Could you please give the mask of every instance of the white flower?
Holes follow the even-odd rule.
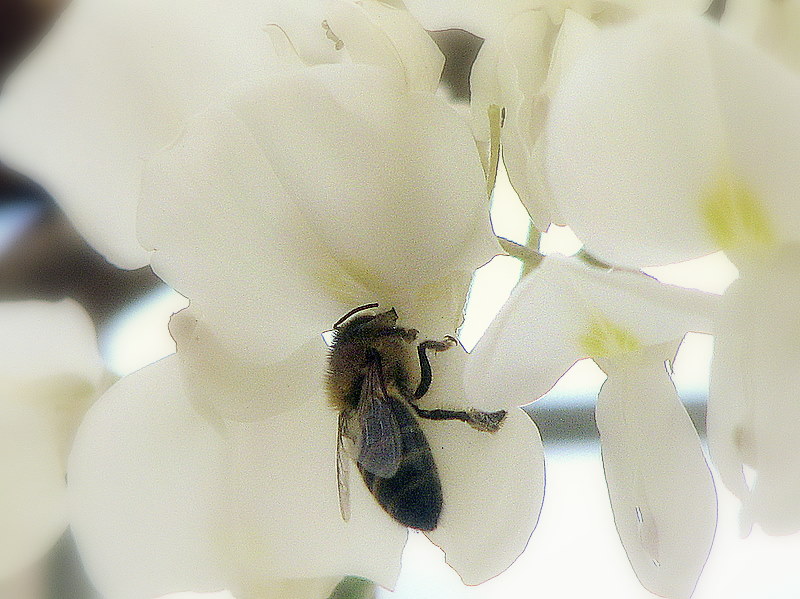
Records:
[[[97,350],[94,329],[89,318],[78,305],[70,301],[52,303],[32,302],[0,303],[0,412],[0,532],[0,580],[11,577],[43,556],[61,535],[67,526],[67,513],[65,476],[67,455],[76,429],[85,411],[100,392],[104,370]]]
[[[108,57],[107,70],[82,69],[76,94],[95,110],[54,131],[80,130],[78,139],[54,132],[62,147],[39,166],[44,180],[70,181],[80,213],[109,221],[97,245],[114,237],[109,231],[136,231],[157,274],[191,300],[191,306],[172,320],[178,353],[119,381],[88,414],[71,455],[69,473],[72,527],[92,581],[108,596],[146,598],[174,591],[232,589],[240,599],[272,592],[320,593],[345,573],[364,576],[390,587],[395,580],[407,531],[384,512],[360,480],[352,480],[352,519],[345,523],[338,512],[335,467],[337,416],[328,406],[324,388],[327,350],[320,334],[351,308],[374,300],[398,310],[402,325],[419,329],[421,338],[439,339],[457,329],[472,271],[498,251],[489,223],[483,171],[469,128],[444,101],[435,95],[442,55],[404,13],[382,4],[340,2],[308,26],[332,51],[334,64],[313,65],[305,46],[282,22],[262,33],[278,45],[273,71],[255,76],[245,60],[242,73],[217,79],[213,68],[198,88],[194,77],[173,79],[167,93],[133,95],[133,116],[116,65],[118,15],[108,8],[113,26],[98,41],[86,35],[88,50]],[[524,548],[538,518],[544,479],[541,441],[533,422],[501,393],[476,395],[462,384],[464,351],[456,347],[433,359],[433,383],[423,406],[510,410],[499,433],[478,432],[459,422],[422,422],[443,486],[444,508],[438,527],[429,535],[468,584],[476,584],[504,570]],[[171,28],[167,12],[175,9],[190,41],[234,20],[227,43],[260,20],[253,14],[196,10],[188,23],[176,2],[163,5],[128,6],[127,22],[140,44],[125,46],[134,73],[165,63],[170,74],[199,72],[239,60],[238,49],[206,53],[157,33]],[[95,146],[100,167],[118,140],[141,129],[151,138],[110,156],[109,188],[95,188],[98,174],[74,177],[74,159]],[[66,38],[46,41],[49,59],[58,64],[59,53],[86,58],[87,46],[61,49]],[[79,0],[68,19],[82,32],[96,5]],[[36,110],[17,106],[4,114],[27,116],[20,128],[31,127]],[[133,266],[141,259],[121,248],[115,260]],[[18,81],[50,76],[24,68]],[[146,104],[154,120],[133,119]],[[242,75],[251,75],[225,93],[221,88]],[[260,41],[245,33],[244,41],[260,48]],[[162,111],[171,116],[164,128],[158,118]],[[97,221],[90,220],[86,231],[97,234]],[[32,154],[18,160],[33,169]],[[153,158],[156,145],[173,142]],[[175,109],[175,97],[192,106]],[[130,223],[135,203],[139,223]]]
[[[686,330],[706,330],[708,314],[716,304],[702,294],[668,286],[638,274],[619,272],[601,272],[573,261],[550,256],[520,284],[475,349],[465,371],[468,388],[503,389],[515,402],[532,401],[544,393],[578,358],[593,357],[608,376],[599,395],[596,413],[606,478],[617,530],[636,574],[647,589],[664,597],[690,597],[710,550],[716,525],[716,497],[713,482],[696,432],[673,387],[666,366]]]
[[[666,2],[662,0],[629,0],[607,1],[585,0],[503,0],[491,3],[482,0],[454,3],[419,0],[410,4],[428,27],[460,26],[486,38],[472,69],[471,78],[471,104],[473,129],[487,169],[493,147],[502,141],[503,156],[511,183],[528,210],[535,226],[544,232],[551,222],[566,223],[552,202],[543,171],[543,144],[542,133],[550,99],[575,58],[592,39],[601,26],[622,22],[642,13],[694,11],[697,15],[708,7],[709,0],[686,0]],[[504,109],[504,123],[499,136],[493,132],[493,119],[500,119],[498,109]]]
[[[591,41],[601,27],[626,21],[638,14],[665,11],[704,11],[709,2],[705,0],[688,0],[666,3],[662,1],[643,0],[632,2],[565,2],[532,2],[528,9],[510,14],[499,30],[487,38],[476,60],[471,76],[473,128],[477,139],[488,151],[491,144],[489,109],[493,104],[505,108],[505,118],[500,137],[504,161],[512,184],[527,208],[535,226],[544,232],[551,222],[568,224],[553,203],[544,175],[544,142],[542,134],[550,100],[575,59]]]
[[[650,18],[607,33],[577,62],[553,102],[547,130],[547,173],[553,196],[566,220],[595,255],[619,265],[642,266],[674,263],[724,249],[737,267],[761,253],[764,245],[791,242],[800,234],[800,203],[793,201],[800,184],[800,172],[792,166],[800,150],[800,79],[767,56],[743,44],[704,19]]]
[[[708,22],[673,19],[654,19],[609,33],[579,62],[554,102],[548,133],[548,176],[563,211],[590,248],[604,259],[640,266],[678,261],[723,248],[739,269],[742,278],[729,289],[713,327],[716,338],[709,399],[708,447],[726,485],[743,500],[742,523],[746,531],[754,521],[772,533],[800,530],[793,448],[800,436],[793,408],[798,349],[791,300],[798,292],[796,243],[800,234],[800,174],[795,164],[800,151],[800,79],[769,57],[733,39]],[[755,471],[750,485],[745,481],[745,464]]]

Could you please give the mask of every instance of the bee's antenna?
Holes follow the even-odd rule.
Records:
[[[340,325],[352,316],[357,313],[364,310],[374,308],[380,305],[377,303],[369,303],[371,304],[366,304],[351,310],[342,317],[333,325],[333,329],[338,329]]]

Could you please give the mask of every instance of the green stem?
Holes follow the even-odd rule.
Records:
[[[371,581],[361,578],[348,576],[342,579],[328,599],[374,599],[376,589],[375,585]]]

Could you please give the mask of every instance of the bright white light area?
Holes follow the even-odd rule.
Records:
[[[561,254],[567,256],[571,256],[578,252],[583,246],[582,242],[580,241],[570,227],[551,224],[545,232],[541,234],[539,244],[539,252],[545,255],[556,254]]]
[[[124,376],[175,352],[175,344],[169,333],[167,325],[172,314],[188,306],[188,300],[168,287],[162,286],[131,305],[112,320],[102,333],[100,339],[101,350],[109,369],[120,376]]]
[[[686,399],[698,399],[705,402],[708,392],[708,385],[711,361],[713,353],[713,337],[707,334],[695,333],[688,333],[681,344],[673,363],[673,372],[672,379],[681,398]]]
[[[458,333],[459,339],[467,351],[471,351],[493,319],[496,314],[508,298],[519,279],[522,271],[522,265],[518,259],[503,255],[495,257],[487,264],[476,271],[473,277],[465,310],[465,320]]]
[[[505,167],[501,161],[498,167],[497,179],[493,193],[490,213],[492,225],[496,235],[517,243],[521,245],[527,244],[529,236],[530,218],[509,180]]]
[[[675,264],[642,269],[648,274],[656,278],[661,282],[704,291],[722,295],[727,288],[739,275],[738,270],[721,251],[704,257]]]
[[[540,521],[525,552],[506,572],[478,587],[465,587],[455,573],[444,562],[443,553],[421,534],[412,534],[403,557],[403,568],[395,592],[381,591],[380,599],[530,599],[534,597],[552,599],[654,599],[653,595],[642,588],[632,571],[614,528],[598,447],[588,445],[580,450],[547,451],[547,491]],[[800,576],[797,569],[797,556],[800,552],[800,535],[772,538],[757,531],[744,541],[737,537],[738,502],[725,488],[718,488],[720,515],[716,542],[693,599],[771,599],[800,597]],[[486,513],[486,526],[504,515]]]
[[[584,401],[589,401],[592,406],[600,389],[606,378],[606,374],[601,370],[593,360],[587,358],[576,362],[555,384],[548,393],[541,397],[537,402],[566,402],[569,406],[578,409]]]

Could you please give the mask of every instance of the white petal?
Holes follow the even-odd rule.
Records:
[[[709,453],[723,483],[742,501],[746,500],[749,492],[743,469],[744,464],[754,465],[754,390],[749,375],[752,362],[749,349],[753,332],[758,326],[753,319],[761,311],[757,290],[740,279],[732,283],[723,297],[718,316],[714,322],[714,349],[710,373],[707,413],[707,433]]]
[[[228,555],[244,586],[255,584],[263,577],[291,578],[315,576],[361,576],[391,588],[399,572],[401,556],[407,531],[384,512],[367,489],[354,464],[350,475],[351,520],[343,522],[339,509],[336,468],[337,415],[325,402],[321,381],[317,381],[318,391],[302,403],[287,390],[286,400],[298,407],[284,412],[265,422],[232,424],[228,430],[231,472],[231,487],[229,498],[231,526],[228,531]]]
[[[706,22],[674,18],[655,18],[602,35],[599,43],[579,60],[554,101],[548,135],[548,177],[564,216],[590,249],[613,262],[638,265],[661,264],[702,256],[713,249],[730,249],[722,233],[729,233],[724,217],[745,220],[744,227],[781,240],[796,240],[800,211],[790,199],[800,181],[793,159],[800,150],[800,112],[800,80],[764,55],[734,41]],[[729,180],[743,186],[748,202],[726,206],[724,214],[713,213],[716,185]],[[742,212],[729,214],[731,207]]]
[[[494,250],[480,162],[467,126],[441,101],[426,94],[404,94],[383,70],[346,64],[298,70],[261,82],[225,106],[198,118],[180,140],[154,164],[147,179],[140,214],[141,237],[146,246],[154,249],[153,270],[193,301],[226,345],[269,362],[290,352],[326,329],[349,309],[374,300],[408,310],[437,288],[488,260]],[[455,328],[462,306],[447,315]]]
[[[43,556],[54,544],[67,526],[66,503],[66,491],[64,479],[64,457],[51,421],[39,407],[28,402],[9,401],[3,388],[0,404],[0,581],[10,577]]]
[[[211,327],[195,309],[188,308],[172,316],[169,329],[176,342],[176,358],[179,362],[183,376],[183,390],[197,411],[218,424],[223,419],[242,421],[260,420],[293,406],[286,396],[288,392],[303,401],[320,390],[318,381],[325,379],[327,347],[320,335],[313,337],[297,351],[285,353],[280,360],[265,364],[247,354],[233,352],[224,346]]]
[[[711,3],[711,0],[612,0],[610,3],[617,7],[624,8],[634,13],[659,12],[673,12],[677,13],[686,12],[690,12],[698,15],[703,13]],[[610,2],[603,2],[602,0],[596,4],[607,4]]]
[[[478,397],[496,397],[496,389],[502,389],[509,406],[525,405],[544,395],[573,363],[585,356],[575,341],[580,335],[580,325],[573,316],[575,308],[569,302],[569,288],[557,263],[546,258],[542,265],[521,281],[471,352],[465,367],[465,388]]]
[[[608,377],[600,392],[596,411],[597,425],[600,432],[604,467],[616,526],[634,571],[645,588],[658,595],[678,599],[690,597],[710,551],[716,526],[717,504],[713,481],[704,457],[698,436],[668,377],[662,358],[652,351],[647,357],[606,365]]]
[[[175,0],[79,0],[71,3],[53,30],[4,86],[0,114],[0,153],[6,163],[42,183],[59,202],[89,241],[112,262],[127,269],[143,266],[148,258],[135,238],[135,212],[143,158],[173,139],[184,119],[212,101],[220,92],[240,79],[264,71],[273,56],[268,36],[261,30],[267,21],[260,3],[247,0],[234,2]]]
[[[547,82],[548,92],[551,95],[557,90],[563,78],[580,54],[583,53],[596,36],[599,30],[598,26],[590,20],[572,10],[566,10],[553,48]]]
[[[699,20],[651,18],[624,27],[605,31],[576,61],[553,99],[547,130],[547,175],[554,197],[565,219],[592,252],[615,263],[642,266],[671,263],[711,253],[715,249],[701,221],[698,203],[702,191],[717,173],[725,147],[725,131],[715,107],[714,72],[707,46],[716,35],[711,25]]]
[[[341,40],[343,47],[354,62],[374,65],[388,69],[407,85],[409,90],[434,93],[438,86],[445,58],[436,44],[407,11],[383,3],[378,0],[363,0],[357,3],[350,0],[334,0],[327,14],[327,23],[334,34]]]
[[[427,30],[438,30],[456,28],[463,29],[481,37],[488,38],[501,27],[506,18],[529,8],[531,4],[529,0],[406,0],[405,4],[409,9],[420,21]]]
[[[24,381],[60,376],[72,377],[86,381],[91,385],[98,385],[103,374],[103,365],[98,351],[95,330],[89,315],[74,301],[65,300],[58,302],[29,301],[0,303],[0,378]]]
[[[216,432],[193,410],[181,391],[180,374],[176,358],[170,357],[122,379],[90,410],[76,438],[68,473],[72,528],[88,572],[100,591],[108,597],[143,599],[182,590],[209,591],[227,587],[219,553],[222,546],[220,522],[224,467],[222,445]]]
[[[800,530],[800,480],[793,474],[800,470],[800,411],[796,399],[800,353],[795,305],[800,293],[800,252],[794,246],[776,256],[759,271],[744,271],[741,279],[733,284],[727,294],[726,310],[719,322],[709,397],[709,446],[726,483],[743,498],[743,523],[745,530],[750,522],[757,522],[769,534],[787,534]],[[749,494],[744,491],[743,465],[753,468],[755,479]]]
[[[544,454],[538,430],[528,415],[520,409],[511,409],[502,427],[497,433],[479,432],[460,422],[446,421],[422,421],[422,427],[431,446],[443,488],[443,509],[438,528],[427,535],[444,550],[447,563],[458,572],[465,584],[472,585],[479,584],[501,573],[512,564],[525,548],[538,520],[544,493]]]
[[[597,336],[612,329],[634,348],[680,340],[687,331],[706,331],[710,329],[709,320],[716,305],[707,294],[662,284],[646,276],[622,272],[607,272],[585,266],[573,260],[550,256],[520,283],[470,355],[465,372],[465,388],[491,396],[493,389],[502,389],[510,405],[524,405],[543,395],[574,362],[584,357],[600,357],[616,348],[602,346]]]

